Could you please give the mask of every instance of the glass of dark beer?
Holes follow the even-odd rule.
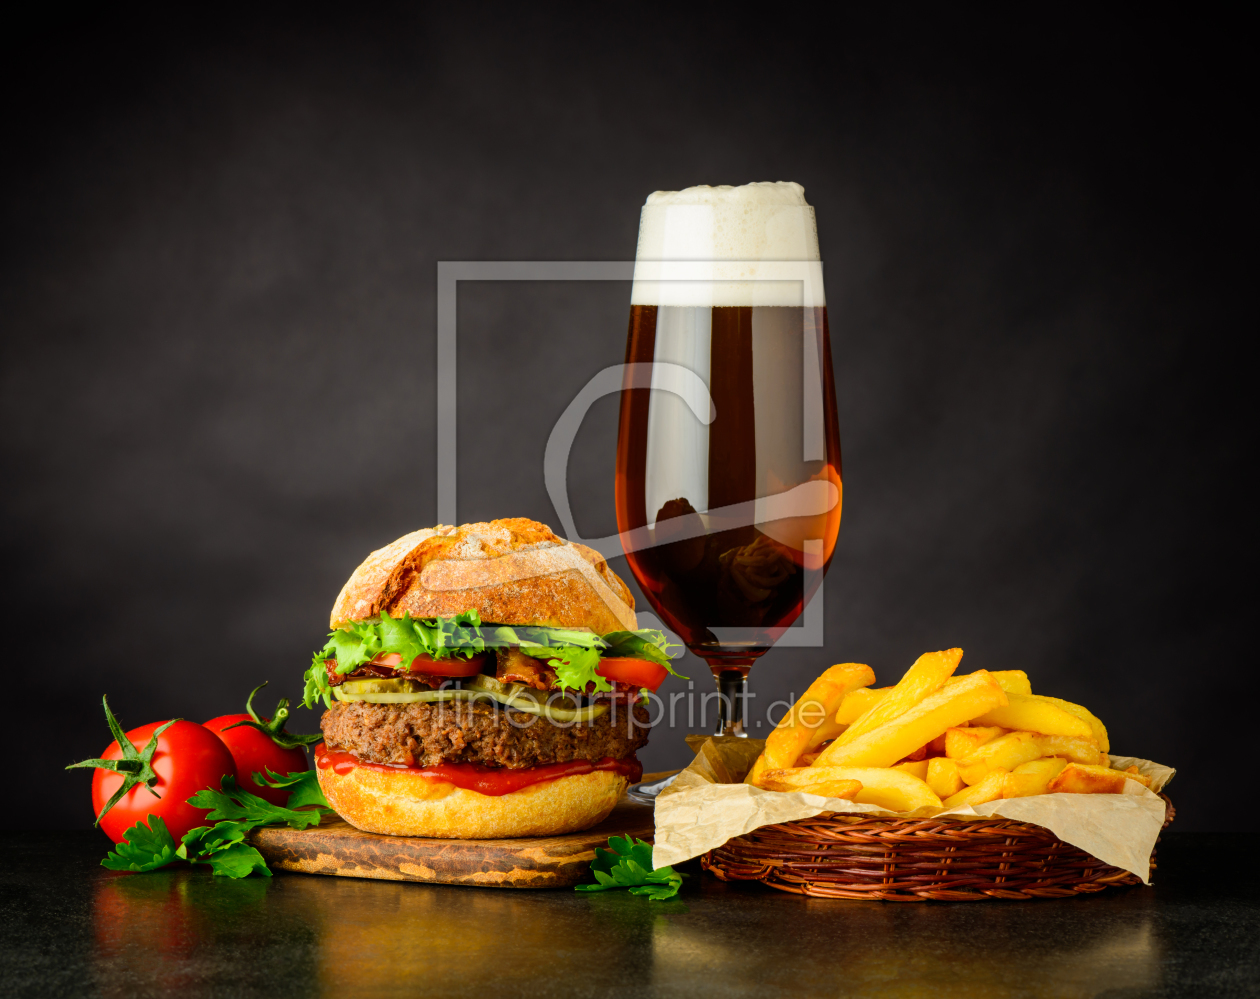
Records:
[[[642,209],[621,404],[616,477],[617,522],[630,567],[653,609],[693,653],[708,662],[721,691],[718,733],[742,735],[748,670],[792,626],[819,585],[833,555],[841,514],[841,462],[828,327],[814,212],[795,183],[736,186],[653,193]]]

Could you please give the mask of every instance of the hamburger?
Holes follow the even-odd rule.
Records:
[[[595,550],[563,540],[540,522],[520,518],[417,530],[370,554],[345,583],[332,608],[328,641],[307,670],[304,704],[325,703],[321,726],[324,742],[314,750],[319,782],[330,804],[347,822],[365,831],[392,835],[466,839],[553,835],[581,830],[601,822],[642,770],[634,754],[648,741],[649,719],[645,698],[673,671],[662,632],[638,629],[632,594]]]

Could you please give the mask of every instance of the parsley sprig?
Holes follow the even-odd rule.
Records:
[[[188,804],[209,810],[207,817],[215,825],[196,827],[184,835],[178,847],[161,817],[154,815],[127,830],[123,838],[101,863],[107,869],[132,872],[152,871],[179,860],[208,864],[215,875],[242,878],[256,872],[265,876],[272,876],[261,854],[244,840],[252,829],[267,825],[286,824],[296,829],[318,825],[323,815],[331,810],[319,787],[316,771],[293,772],[284,777],[268,770],[269,779],[255,775],[260,784],[275,788],[292,788],[286,807],[277,806],[237,786],[234,775],[223,776],[220,791],[205,789],[188,798]]]
[[[577,891],[594,892],[613,889],[628,888],[632,894],[643,895],[654,901],[666,900],[677,894],[686,875],[674,871],[672,867],[652,869],[652,844],[626,837],[610,837],[608,842],[610,850],[596,848],[591,870],[598,883],[575,886]]]
[[[144,872],[154,870],[178,860],[177,847],[161,816],[149,815],[148,825],[141,821],[126,831],[123,838],[101,863],[106,868],[117,871]]]

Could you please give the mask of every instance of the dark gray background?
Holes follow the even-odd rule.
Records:
[[[239,708],[256,682],[293,697],[341,582],[369,550],[435,520],[435,281],[437,260],[631,259],[644,196],[697,183],[798,180],[817,210],[833,337],[847,493],[837,555],[826,583],[826,648],[772,650],[752,673],[759,711],[837,661],[866,661],[890,683],[923,651],[960,644],[966,668],[1026,668],[1038,690],[1087,703],[1110,725],[1115,749],[1179,767],[1174,793],[1182,829],[1251,828],[1254,738],[1250,500],[1240,471],[1256,453],[1241,340],[1251,336],[1253,198],[1243,179],[1240,25],[1223,21],[1110,23],[1062,15],[1017,25],[966,14],[928,19],[907,9],[876,19],[786,8],[749,20],[727,8],[578,8],[568,17],[469,5],[352,12],[268,4],[265,11],[102,8],[10,23],[6,38],[2,385],[10,778],[26,806],[0,812],[6,826],[80,826],[90,822],[86,775],[59,768],[104,748],[103,692],[128,727],[175,714],[197,720]],[[628,285],[464,285],[460,297],[460,520],[524,514],[557,525],[542,483],[542,449],[555,419],[592,373],[623,358]],[[584,534],[611,533],[616,400],[593,409],[573,453],[571,496]],[[658,730],[642,759],[650,770],[685,762],[682,732]]]

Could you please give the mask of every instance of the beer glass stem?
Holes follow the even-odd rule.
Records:
[[[719,715],[715,735],[723,735],[739,737],[747,737],[744,722],[745,707],[748,691],[746,671],[728,669],[715,673],[719,694]]]

